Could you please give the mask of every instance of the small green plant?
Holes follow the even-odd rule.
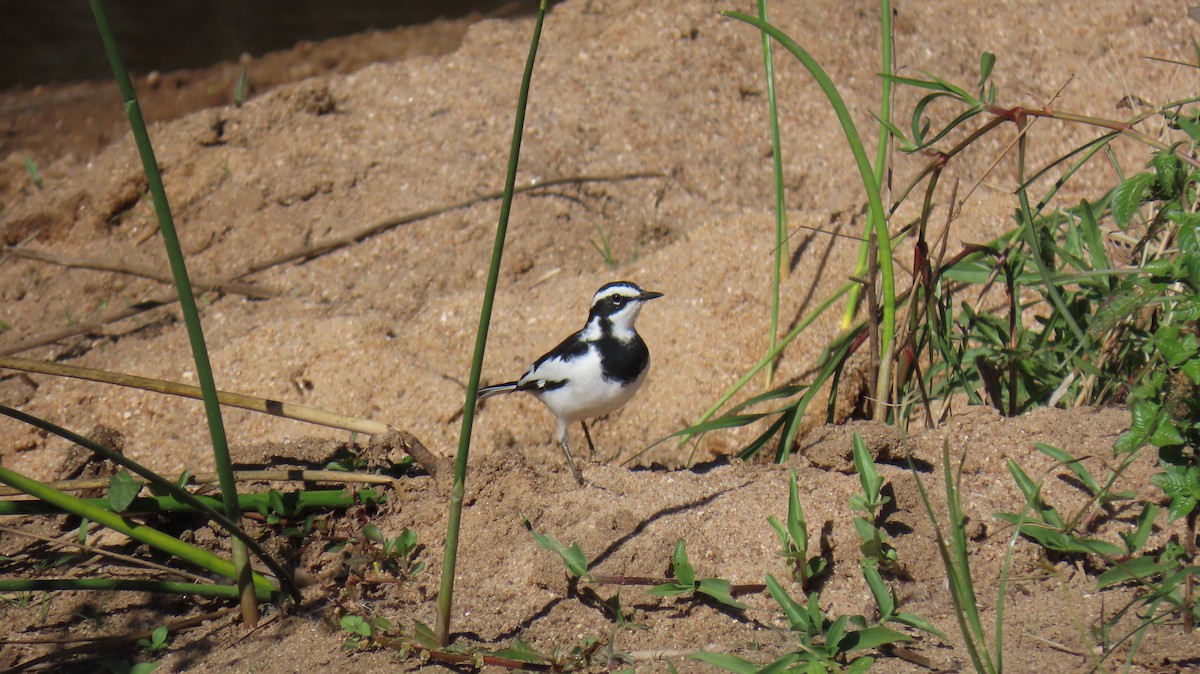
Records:
[[[565,546],[550,534],[542,534],[533,529],[532,523],[522,515],[522,520],[526,528],[534,538],[537,544],[544,549],[558,554],[562,559],[570,576],[580,580],[592,580],[593,578],[588,569],[589,564],[585,555],[577,543],[572,543],[569,548]]]
[[[346,562],[350,567],[368,567],[375,573],[388,573],[403,580],[410,579],[425,568],[425,563],[416,559],[424,547],[418,544],[418,537],[415,531],[406,528],[400,535],[389,538],[384,535],[377,525],[369,523],[362,528],[362,536],[356,555]]]
[[[825,672],[866,672],[874,663],[874,657],[856,654],[888,644],[913,640],[909,636],[878,624],[858,629],[851,629],[852,624],[868,624],[861,616],[842,615],[832,620],[820,610],[817,593],[810,593],[805,604],[797,603],[772,575],[767,575],[767,590],[782,610],[791,630],[797,638],[797,650],[764,667],[733,655],[721,653],[698,653],[693,658],[738,674],[749,674],[766,671],[775,672],[791,671],[820,673]]]
[[[152,633],[149,639],[143,638],[138,640],[136,644],[152,655],[158,654],[166,650],[169,646],[168,638],[169,634],[169,629],[167,625],[159,625]]]
[[[918,471],[910,461],[910,470],[914,477],[925,511],[933,526],[936,541],[945,570],[959,630],[975,671],[979,674],[997,674],[1003,671],[1003,611],[1008,580],[1008,572],[1013,546],[1008,546],[1002,566],[996,602],[996,621],[994,631],[989,633],[983,626],[978,601],[971,574],[966,526],[967,519],[962,507],[962,493],[961,480],[965,455],[956,468],[952,466],[948,439],[943,442],[942,460],[943,482],[947,513],[944,522],[938,517]]]
[[[394,634],[396,630],[391,621],[383,617],[368,618],[353,614],[343,615],[339,622],[342,630],[348,633],[342,647],[346,650],[360,650],[377,647],[380,637]]]
[[[1112,218],[1123,228],[1141,213],[1148,213],[1145,233],[1134,248],[1134,256],[1145,256],[1150,247],[1165,250],[1122,281],[1110,304],[1110,314],[1144,325],[1146,364],[1134,382],[1128,401],[1131,412],[1130,429],[1116,441],[1113,454],[1131,459],[1147,445],[1156,448],[1161,471],[1150,479],[1168,498],[1168,522],[1184,521],[1186,530],[1158,552],[1129,559],[1099,577],[1101,587],[1136,579],[1142,591],[1137,601],[1149,608],[1147,625],[1159,618],[1158,609],[1164,603],[1182,615],[1186,630],[1192,629],[1200,617],[1200,605],[1194,593],[1197,553],[1197,521],[1200,516],[1200,328],[1200,216],[1194,210],[1200,175],[1170,150],[1157,153],[1146,167],[1154,169],[1128,178],[1113,191]],[[1139,519],[1139,527],[1125,540],[1128,550],[1143,546],[1153,513],[1147,506]],[[1176,116],[1177,125],[1189,135],[1192,148],[1200,141],[1200,126],[1194,113]]]
[[[879,475],[869,450],[859,434],[855,432],[852,439],[853,449],[853,459],[863,493],[852,495],[850,502],[851,509],[863,516],[854,516],[853,523],[857,534],[862,542],[860,548],[865,558],[873,561],[886,569],[892,568],[898,563],[895,549],[887,543],[887,534],[879,524],[881,510],[891,499],[882,494],[883,478]]]
[[[761,591],[764,586],[758,585],[733,586],[728,580],[717,578],[697,579],[695,571],[689,560],[684,541],[679,541],[675,547],[672,558],[672,576],[668,578],[653,578],[638,576],[614,576],[589,572],[587,558],[576,542],[569,547],[565,546],[551,535],[536,532],[529,521],[523,517],[525,525],[541,548],[557,553],[562,559],[569,575],[575,581],[608,585],[630,585],[651,586],[649,593],[655,596],[666,597],[693,594],[703,595],[731,608],[741,610],[749,606],[732,598],[732,593],[739,592]],[[605,610],[619,626],[628,623],[628,618],[621,608],[618,598],[600,600]]]
[[[109,480],[108,499],[111,509],[115,512],[120,513],[126,510],[141,491],[142,485],[133,479],[132,475],[128,470],[123,468]]]
[[[33,185],[39,190],[43,189],[44,186],[42,177],[36,164],[32,158],[24,155],[23,159],[23,163]]]
[[[1086,539],[1077,534],[1054,507],[1045,502],[1041,495],[1042,483],[1033,481],[1015,461],[1010,459],[1007,463],[1009,470],[1026,501],[1025,509],[1019,514],[1001,512],[993,514],[997,518],[1017,527],[1020,533],[1047,549],[1066,553],[1095,554],[1106,556],[1120,555],[1123,551],[1119,545],[1097,539]]]
[[[727,606],[737,609],[745,609],[749,606],[733,599],[730,593],[731,584],[728,580],[717,578],[698,579],[686,553],[685,541],[680,540],[675,547],[672,558],[672,568],[675,581],[654,586],[650,590],[651,595],[665,597],[693,593],[705,595]]]
[[[926,632],[944,640],[946,636],[925,619],[912,613],[899,611],[897,598],[894,590],[883,579],[874,560],[865,559],[860,562],[864,578],[872,594],[878,613],[878,618],[875,624],[896,623]],[[864,629],[872,626],[861,616],[852,616],[851,621]]]
[[[245,100],[248,87],[248,67],[243,65],[235,82],[234,97],[234,101],[235,107],[240,108],[243,106]]]
[[[1111,490],[1112,485],[1128,466],[1130,462],[1122,463],[1117,470],[1109,472],[1102,482],[1097,480],[1087,469],[1082,460],[1059,448],[1039,442],[1034,445],[1039,451],[1066,466],[1075,476],[1092,497],[1095,505],[1103,508],[1114,502],[1133,499],[1137,496],[1136,492],[1130,491],[1115,492]]]
[[[111,674],[149,674],[155,671],[160,667],[161,663],[148,662],[140,663],[131,663],[126,660],[113,660],[112,659],[99,661],[102,668]]]
[[[356,441],[357,433],[352,433],[350,442],[345,447],[340,456],[326,465],[324,469],[337,471],[354,472],[366,470],[368,465],[364,450],[360,447]]]
[[[606,266],[612,269],[616,267],[617,265],[607,234],[598,224],[594,225],[599,241],[593,240],[588,240],[601,256]]]
[[[809,556],[809,533],[799,499],[796,472],[792,470],[789,479],[789,496],[786,526],[782,524],[773,516],[768,517],[768,521],[778,537],[782,555],[788,562],[793,578],[800,584],[801,588],[807,590],[811,580],[825,571],[827,560],[821,555]]]

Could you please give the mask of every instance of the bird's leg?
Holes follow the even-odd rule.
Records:
[[[574,478],[579,485],[583,485],[584,481],[581,476],[577,468],[567,444],[564,440],[561,444],[571,472]]]
[[[589,458],[594,458],[595,450],[593,442],[588,428],[585,421],[580,421],[586,439],[589,447]]]
[[[572,474],[578,484],[583,486],[584,482],[576,466],[568,446],[567,420],[559,419],[558,431],[557,436],[567,461]]]

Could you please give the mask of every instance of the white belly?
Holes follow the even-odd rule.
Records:
[[[574,378],[567,384],[559,388],[534,393],[558,418],[570,423],[608,414],[620,408],[631,400],[644,380],[649,366],[638,379],[624,386],[614,381],[603,378],[598,367],[581,369],[595,373],[591,376]],[[596,357],[594,352],[587,357]]]

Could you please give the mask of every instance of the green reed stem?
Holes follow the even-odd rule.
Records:
[[[446,645],[449,641],[454,582],[468,459],[477,397],[491,316],[515,185],[528,96],[546,9],[546,0],[541,0],[538,11],[518,97],[504,191],[479,322],[473,358],[468,381],[455,466],[438,603],[438,613],[435,633],[440,644]]]
[[[778,340],[778,330],[781,295],[780,288],[782,280],[787,274],[788,265],[787,246],[787,224],[780,137],[777,110],[777,101],[773,61],[770,37],[763,32],[762,40],[772,146],[776,232],[771,311],[770,317],[768,353],[774,351]],[[774,375],[774,359],[766,367],[766,388],[771,388]],[[758,0],[758,8],[759,16],[764,22],[768,21],[766,0]]]
[[[129,591],[159,593],[216,598],[236,599],[239,595],[237,586],[213,584],[180,582],[98,578],[86,579],[14,579],[0,580],[0,592],[58,591],[79,590],[104,591]]]
[[[879,182],[871,166],[855,124],[837,88],[818,62],[790,37],[774,26],[754,16],[736,12],[723,12],[725,16],[745,22],[770,35],[804,65],[826,96],[842,127],[858,168],[869,206],[869,218],[874,226],[878,248],[878,259],[883,309],[880,343],[880,369],[877,387],[878,405],[885,405],[888,394],[889,365],[895,330],[896,302],[891,242],[887,219],[877,186]]]
[[[299,601],[300,595],[289,572],[285,569],[232,520],[209,505],[210,499],[197,497],[176,484],[123,455],[88,438],[44,420],[0,404],[0,413],[63,438],[131,471],[147,480],[151,485],[170,494],[180,503],[215,522],[246,545],[270,568],[293,598]]]
[[[61,509],[77,514],[101,525],[122,533],[138,542],[146,544],[226,578],[234,578],[238,576],[232,563],[206,550],[193,546],[145,525],[132,525],[116,514],[41,483],[26,476],[6,468],[0,467],[0,481]],[[273,585],[263,576],[253,573],[251,590],[258,599],[269,601],[277,592]]]
[[[875,173],[875,189],[878,194],[883,194],[884,177],[887,166],[887,155],[890,148],[890,129],[893,80],[890,76],[881,77],[880,119],[887,123],[880,125],[879,140],[876,150]],[[880,0],[881,53],[881,74],[890,75],[893,69],[892,8],[889,0]],[[870,217],[865,224],[854,275],[858,278],[863,278],[868,271],[870,232],[877,225]],[[842,320],[842,329],[848,328],[853,322],[860,300],[861,286],[852,289]]]
[[[175,228],[168,200],[137,97],[115,41],[106,11],[101,0],[90,0],[91,7],[118,85],[142,163],[157,216],[164,245],[168,256],[195,362],[197,378],[203,393],[215,462],[227,517],[236,521],[240,516],[237,499],[237,488],[229,455],[226,436],[215,384],[201,324],[183,254]],[[246,547],[240,539],[234,538],[231,542],[233,562],[237,570],[237,581],[242,593],[243,618],[248,624],[257,621],[257,606],[252,592],[249,559]]]

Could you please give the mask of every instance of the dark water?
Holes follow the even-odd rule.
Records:
[[[446,0],[442,1],[380,0],[104,0],[126,66],[137,72],[162,71],[199,67],[237,58],[244,53],[257,55],[294,46],[299,40],[317,40],[369,30],[425,23],[440,17],[461,17],[473,11],[486,14],[513,3],[502,0]],[[88,0],[0,0],[0,89],[50,82],[112,77]]]

